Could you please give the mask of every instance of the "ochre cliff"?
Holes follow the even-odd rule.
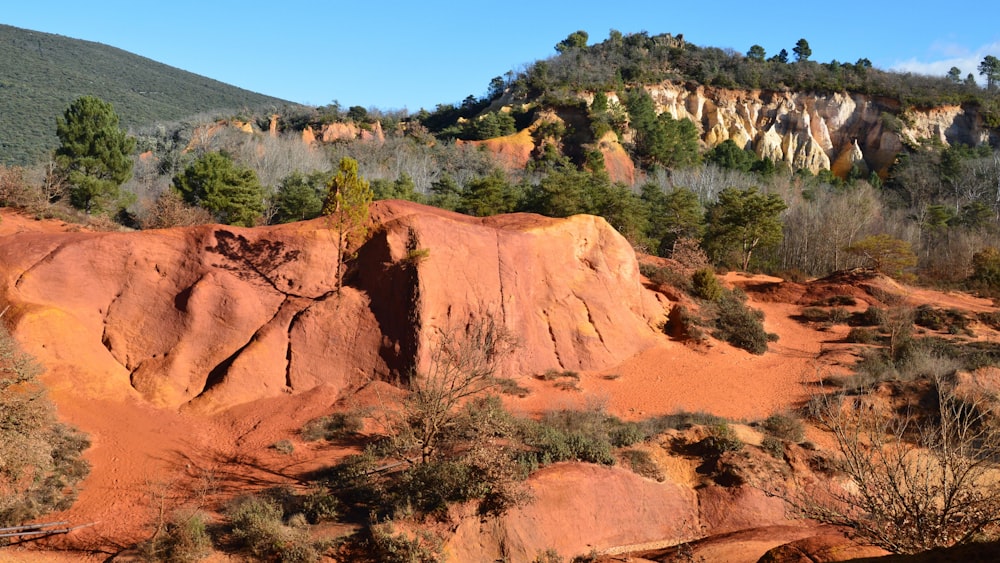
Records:
[[[602,219],[586,215],[559,220],[524,214],[478,219],[406,202],[378,202],[372,207],[373,235],[357,252],[341,292],[335,286],[336,244],[324,219],[281,226],[242,229],[215,225],[129,233],[19,233],[0,237],[0,303],[17,339],[48,368],[47,384],[81,395],[112,399],[139,398],[161,407],[215,411],[260,398],[327,387],[335,396],[376,378],[393,378],[426,367],[431,348],[443,332],[460,333],[487,315],[509,329],[520,346],[501,368],[506,375],[524,377],[551,369],[591,370],[611,367],[656,342],[664,306],[641,285],[635,254],[627,242]]]
[[[984,125],[982,117],[972,108],[945,106],[927,109],[910,108],[899,118],[899,104],[895,100],[848,93],[823,94],[758,90],[737,90],[665,82],[646,88],[661,112],[667,112],[676,119],[689,118],[698,126],[704,147],[713,147],[731,138],[738,146],[753,150],[758,156],[815,172],[828,168],[844,176],[855,162],[864,169],[885,173],[905,144],[914,144],[926,139],[936,139],[947,145],[957,143],[976,145],[990,141],[991,131]],[[615,93],[609,93],[609,99],[620,103]]]

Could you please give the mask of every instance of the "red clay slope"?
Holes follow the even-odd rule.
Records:
[[[519,339],[519,350],[504,367],[505,374],[527,376],[550,369],[596,370],[616,364],[657,342],[655,326],[664,313],[662,305],[642,287],[634,253],[626,241],[601,219],[585,215],[558,221],[529,214],[477,219],[405,202],[380,202],[373,205],[374,236],[360,249],[341,292],[335,292],[336,244],[325,220],[251,229],[211,226],[128,233],[16,233],[0,239],[0,295],[17,339],[48,368],[47,382],[79,396],[116,400],[138,397],[157,407],[215,412],[257,399],[307,391],[320,385],[345,392],[373,379],[397,376],[426,363],[429,349],[442,331],[460,331],[485,315],[498,320]]]

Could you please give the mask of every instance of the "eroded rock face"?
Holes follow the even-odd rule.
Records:
[[[253,229],[211,226],[128,233],[29,233],[8,235],[0,246],[0,289],[17,337],[48,369],[48,383],[80,394],[117,398],[136,397],[162,407],[215,411],[259,398],[328,386],[334,395],[375,378],[386,378],[426,366],[432,348],[443,331],[462,331],[477,319],[490,315],[517,337],[520,347],[502,368],[508,376],[526,376],[549,369],[601,369],[619,362],[654,343],[664,308],[641,286],[635,256],[627,242],[601,219],[586,215],[558,221],[528,214],[477,219],[405,202],[380,202],[374,205],[375,235],[359,250],[340,292],[335,287],[336,244],[324,220]]]
[[[975,145],[990,141],[990,132],[975,110],[955,106],[907,110],[906,120],[899,120],[901,129],[891,129],[883,118],[885,111],[894,114],[899,110],[896,102],[864,95],[844,93],[824,94],[754,90],[734,90],[701,86],[677,84],[668,81],[647,88],[657,106],[657,112],[667,112],[677,119],[689,118],[698,125],[705,146],[712,147],[730,139],[738,145],[755,151],[758,156],[816,172],[828,168],[840,173],[861,161],[868,170],[885,172],[904,143],[918,143],[923,139],[935,139],[947,144],[959,143]],[[609,99],[619,102],[615,93],[609,93]]]

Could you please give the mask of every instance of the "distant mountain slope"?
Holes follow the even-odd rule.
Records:
[[[55,121],[76,98],[85,95],[94,95],[112,103],[126,127],[180,119],[208,111],[288,105],[290,102],[248,91],[166,65],[107,45],[8,26],[0,24],[0,164],[30,164],[37,161],[58,144],[55,134]]]

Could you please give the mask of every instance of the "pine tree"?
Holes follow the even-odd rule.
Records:
[[[254,225],[264,210],[264,192],[255,172],[248,168],[239,167],[227,156],[218,152],[209,152],[202,155],[173,180],[174,187],[183,197],[187,203],[199,206],[211,212],[219,223],[249,227]]]
[[[88,213],[122,209],[127,204],[120,189],[121,185],[131,179],[133,164],[130,157],[135,148],[135,140],[119,127],[119,118],[111,104],[96,97],[84,96],[73,102],[61,118],[57,119],[57,135],[62,143],[55,153],[56,164],[67,177],[70,187],[70,203]]]
[[[328,182],[328,193],[324,207],[323,214],[328,217],[331,228],[337,238],[337,260],[335,276],[337,293],[341,290],[347,260],[352,257],[351,250],[357,247],[367,237],[370,206],[373,200],[373,192],[368,181],[358,175],[358,161],[345,156],[340,162],[338,173]]]
[[[812,51],[807,40],[803,38],[798,40],[795,47],[793,49],[793,53],[795,54],[797,62],[803,62],[808,60],[812,53]]]

